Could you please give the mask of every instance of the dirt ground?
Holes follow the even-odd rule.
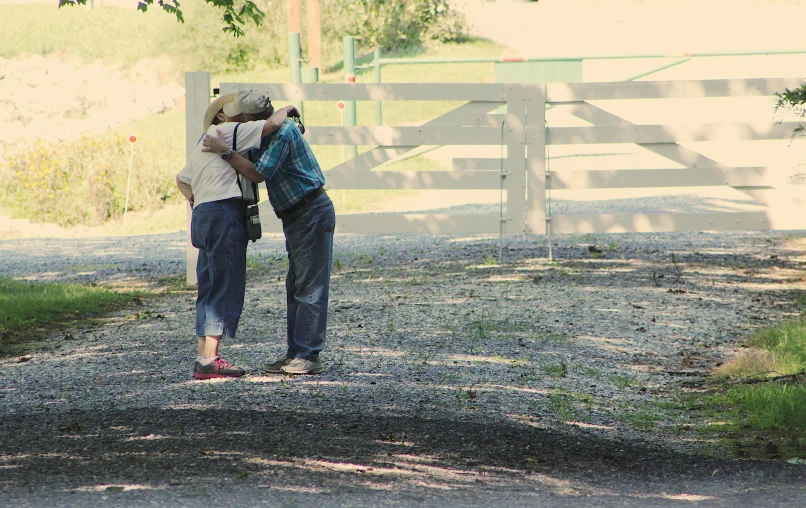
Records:
[[[240,380],[197,382],[190,379],[194,290],[173,282],[163,294],[129,308],[99,325],[62,331],[29,358],[0,361],[0,503],[9,506],[191,506],[223,503],[253,506],[793,506],[806,504],[806,467],[786,464],[787,455],[758,453],[749,461],[728,442],[697,430],[707,420],[684,409],[676,397],[702,388],[712,367],[741,350],[741,339],[754,328],[796,314],[792,295],[803,288],[804,243],[796,236],[762,233],[730,235],[606,235],[556,238],[555,262],[548,261],[545,245],[527,237],[507,238],[503,264],[496,263],[496,238],[358,236],[339,240],[335,253],[326,372],[312,378],[263,375],[259,366],[283,353],[284,330],[283,251],[280,238],[266,238],[251,248],[247,306],[238,339],[224,348],[227,358],[252,370]],[[77,238],[65,267],[53,266],[64,278],[114,278],[89,271]],[[164,245],[181,253],[183,237],[173,234]],[[142,278],[149,267],[138,262],[138,271],[122,274]],[[104,251],[98,240],[86,240],[91,250]]]

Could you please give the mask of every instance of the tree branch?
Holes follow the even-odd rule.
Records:
[[[252,0],[204,0],[222,13],[223,31],[229,32],[235,37],[240,37],[245,33],[242,27],[251,20],[255,26],[260,26],[266,16]],[[148,8],[156,3],[163,11],[175,16],[178,22],[184,23],[184,17],[178,0],[140,0],[136,7],[138,11],[147,12]],[[59,0],[59,8],[66,6],[86,5],[88,0]]]
[[[776,372],[774,371],[760,372],[731,382],[730,385],[745,384],[755,384],[765,382],[774,382],[782,380],[796,380],[801,376],[806,375],[806,369],[792,374],[782,375],[771,377],[756,377],[758,376]]]

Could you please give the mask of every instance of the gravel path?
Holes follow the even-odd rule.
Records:
[[[282,238],[271,236],[251,245],[246,311],[237,339],[222,349],[231,361],[253,370],[240,380],[197,382],[189,378],[194,351],[192,289],[175,286],[114,315],[101,324],[54,333],[50,345],[32,353],[30,360],[0,359],[0,506],[192,506],[231,503],[246,506],[688,506],[801,506],[806,504],[805,467],[788,465],[780,457],[753,461],[732,459],[732,452],[709,443],[691,428],[691,416],[673,405],[674,395],[695,386],[711,368],[740,349],[741,338],[753,328],[793,315],[792,291],[804,289],[804,233],[644,234],[565,236],[555,238],[555,262],[550,264],[542,237],[506,236],[503,265],[496,265],[497,237],[342,235],[336,240],[326,373],[305,378],[261,375],[259,366],[284,352],[284,256]],[[184,233],[140,237],[0,240],[0,275],[126,286],[184,272]]]

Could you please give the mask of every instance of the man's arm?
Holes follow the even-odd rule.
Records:
[[[236,152],[232,152],[228,162],[234,169],[252,181],[258,183],[265,181],[265,177],[256,170],[254,164],[245,157]],[[205,135],[202,142],[204,147],[201,151],[215,153],[219,155],[229,150],[229,146],[226,141],[221,131],[217,129],[217,136]]]
[[[194,205],[194,197],[191,186],[187,183],[185,181],[181,180],[179,174],[176,177],[176,184],[178,188],[188,201],[192,209]]]
[[[287,106],[275,112],[270,118],[265,121],[261,136],[264,137],[278,130],[289,116],[293,116],[300,117],[298,110],[293,106]]]

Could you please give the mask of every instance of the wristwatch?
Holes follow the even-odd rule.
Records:
[[[231,156],[234,151],[232,149],[228,149],[228,150],[224,152],[221,154],[221,158],[225,161],[229,161],[229,160]]]

